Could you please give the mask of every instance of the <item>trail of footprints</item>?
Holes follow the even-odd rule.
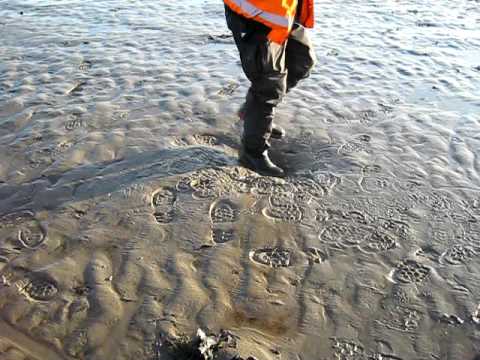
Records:
[[[374,210],[373,214],[363,210],[359,204],[354,203],[341,206],[331,205],[325,204],[315,209],[316,214],[315,218],[319,226],[319,240],[337,248],[355,248],[367,253],[379,253],[393,250],[402,245],[408,244],[413,234],[412,230],[409,224],[403,221],[392,218],[385,218],[378,216],[376,206],[380,205],[373,203],[372,207]]]
[[[18,239],[21,244],[25,247],[30,249],[34,249],[40,246],[44,241],[46,236],[44,231],[41,227],[39,223],[32,221],[28,223],[23,225],[19,230],[18,235]]]
[[[423,282],[430,274],[430,268],[421,264],[416,261],[412,260],[405,260],[397,265],[397,268],[393,272],[393,280],[405,284],[419,284]]]
[[[282,182],[278,180],[274,183],[269,184],[264,182],[255,186],[257,192],[270,195],[268,199],[269,203],[268,207],[264,208],[263,213],[266,217],[279,221],[297,224],[301,223],[305,217],[305,211],[313,201],[319,201],[325,194],[325,189],[317,182],[309,178],[292,178]],[[269,188],[274,191],[268,191]],[[260,192],[259,189],[264,191]]]
[[[213,242],[217,244],[229,242],[235,240],[235,231],[233,227],[233,223],[237,221],[239,214],[239,210],[235,204],[227,200],[221,200],[216,202],[212,203],[210,210],[210,219],[213,226],[212,230],[212,238]]]
[[[394,217],[403,214],[402,209],[391,214],[387,208],[382,214],[383,203],[376,202],[375,198],[367,198],[365,204],[360,201],[345,209],[336,209],[324,203],[325,196],[340,180],[329,174],[321,174],[314,177],[298,177],[283,179],[256,176],[248,173],[242,173],[237,169],[222,170],[214,169],[205,169],[180,178],[174,187],[162,187],[153,194],[152,204],[156,221],[160,224],[168,224],[175,220],[175,204],[177,200],[177,193],[190,193],[194,199],[211,202],[209,213],[211,225],[211,238],[214,243],[226,243],[235,239],[234,224],[239,220],[240,210],[228,197],[233,194],[240,195],[244,194],[265,199],[267,206],[260,211],[265,217],[276,221],[294,224],[301,224],[305,221],[305,210],[321,204],[315,211],[315,218],[319,231],[319,241],[338,248],[356,248],[366,253],[383,253],[406,245],[412,236],[412,230],[409,224]],[[389,180],[380,176],[381,167],[377,165],[367,165],[361,170],[364,176],[362,186],[369,190],[375,191],[390,186]],[[476,254],[474,248],[457,246],[445,251],[439,261],[452,265],[466,262]],[[433,192],[431,196],[427,194],[428,203],[434,210],[439,211],[452,208],[451,201],[442,194]],[[354,141],[364,144],[369,142],[369,136],[361,136]],[[26,231],[23,237],[28,237],[31,243],[40,242]],[[409,187],[415,191],[420,187],[415,184]],[[375,186],[366,185],[370,179]],[[394,198],[390,203],[395,204]],[[387,216],[383,218],[379,214]],[[412,193],[408,192],[407,197]]]
[[[334,358],[338,360],[365,360],[369,359],[374,360],[403,360],[400,358],[393,354],[387,354],[376,351],[368,351],[363,344],[356,341],[347,339],[339,338],[331,338]]]
[[[30,299],[37,301],[47,301],[51,300],[55,297],[58,292],[58,287],[55,281],[47,276],[40,274],[35,274],[30,276],[22,282],[18,284],[20,292],[24,294]]]
[[[370,153],[372,152],[370,143],[371,141],[371,136],[366,134],[361,134],[350,140],[341,145],[338,149],[338,154],[346,156],[356,153],[361,152]]]
[[[176,194],[174,190],[170,188],[165,187],[159,189],[153,194],[152,201],[152,205],[154,208],[154,216],[156,220],[159,224],[168,224],[172,222],[175,218],[175,211],[174,207],[176,199]]]
[[[220,202],[213,203],[211,207],[210,213],[210,217],[213,224],[227,223],[231,223],[236,221],[238,217],[238,210],[234,204],[228,201],[218,201]]]
[[[293,203],[281,203],[279,204],[273,205],[263,210],[263,214],[267,217],[272,219],[292,223],[300,223],[303,217],[303,213],[301,207]]]
[[[394,237],[393,237],[387,233],[375,230],[368,235],[365,240],[365,244],[362,244],[361,248],[367,252],[377,253],[386,251],[391,250],[397,247],[397,243]]]
[[[419,311],[406,306],[394,305],[396,306],[388,307],[386,308],[387,312],[386,317],[379,322],[387,328],[402,332],[413,332],[417,330],[422,319],[423,315]]]
[[[262,265],[265,265],[273,268],[282,267],[287,267],[291,265],[291,252],[289,249],[277,248],[263,248],[250,251],[249,256],[252,261]]]
[[[472,259],[477,256],[477,251],[474,247],[466,245],[454,245],[443,253],[440,258],[440,263],[454,265],[459,265],[468,263]]]
[[[70,270],[68,266],[64,267],[65,272],[61,276],[49,274],[47,268],[43,271],[34,271],[12,267],[2,274],[1,281],[2,298],[11,298],[9,305],[2,308],[2,321],[9,323],[32,339],[27,340],[32,344],[38,339],[38,345],[42,348],[42,341],[51,342],[52,331],[63,342],[59,349],[60,342],[49,344],[53,346],[41,350],[47,353],[51,350],[54,359],[63,358],[60,354],[62,350],[72,357],[79,358],[84,358],[86,352],[93,352],[97,347],[92,341],[87,339],[86,335],[93,328],[102,329],[95,334],[100,343],[104,343],[111,330],[115,329],[117,320],[122,314],[121,304],[111,286],[112,282],[111,269],[107,256],[94,254],[86,266],[77,269],[73,266],[71,270],[74,274],[66,275]],[[28,301],[16,301],[15,294],[23,297]],[[97,304],[93,313],[91,307],[93,303]],[[40,355],[42,359],[52,357]],[[42,319],[41,324],[37,321]]]
[[[236,229],[243,211],[234,199],[240,196],[252,196],[264,201],[257,214],[279,222],[298,224],[305,220],[305,209],[314,208],[319,242],[343,248],[356,248],[368,253],[376,254],[391,251],[402,245],[406,246],[413,232],[410,223],[391,217],[381,217],[364,209],[356,202],[349,205],[329,203],[327,194],[331,190],[324,184],[311,178],[303,177],[281,180],[251,176],[245,176],[234,171],[229,172],[212,170],[196,172],[180,178],[176,184],[160,187],[151,195],[151,205],[156,222],[160,225],[168,225],[177,219],[178,203],[183,196],[190,196],[206,205],[205,220],[210,222],[211,240],[214,244],[227,244],[237,239]],[[0,217],[0,233],[16,234],[11,239],[25,249],[35,250],[46,241],[46,232],[32,211],[23,211]],[[32,272],[16,283],[19,293],[35,304],[55,301],[63,289],[54,279],[45,274]],[[295,251],[278,245],[249,249],[249,260],[257,265],[277,269],[294,266],[297,259]],[[395,283],[406,286],[423,284],[431,275],[432,269],[416,260],[407,259],[398,263],[391,273],[390,279]],[[477,256],[479,249],[467,244],[456,244],[445,248],[438,261],[445,266],[466,264]],[[416,331],[422,313],[407,307],[398,307],[392,314],[390,326],[401,331]],[[362,345],[353,341],[336,339],[332,346],[336,358],[343,359],[369,358],[370,354]],[[328,257],[322,248],[306,247],[305,255],[310,265],[322,264]],[[440,213],[454,208],[447,199],[438,196],[429,203]],[[372,358],[399,359],[391,355],[377,354]],[[78,288],[82,294],[90,290]]]
[[[17,242],[24,248],[33,250],[39,248],[46,240],[46,231],[39,221],[35,218],[35,214],[30,211],[26,210],[12,213],[0,217],[0,236],[5,239],[5,243],[10,242],[13,248]]]
[[[305,216],[305,210],[312,202],[320,200],[335,184],[333,176],[320,174],[316,180],[305,177],[290,178],[286,180],[259,176],[236,169],[230,169],[226,171],[219,171],[215,169],[206,169],[181,177],[173,187],[161,187],[153,193],[151,202],[154,210],[153,214],[158,224],[165,225],[171,223],[176,218],[175,209],[178,194],[189,194],[195,199],[202,201],[212,200],[209,210],[209,216],[211,224],[211,239],[216,245],[231,242],[236,238],[235,225],[239,221],[240,209],[233,201],[229,200],[229,195],[236,194],[236,196],[244,194],[266,200],[267,206],[260,212],[267,218],[277,221],[295,224],[301,223]],[[285,250],[275,249],[251,250],[256,254],[251,256],[251,260],[265,265],[274,267],[290,265],[290,261],[278,260],[279,254],[286,254]],[[323,261],[322,256],[314,251],[307,250],[307,256],[312,257],[312,263],[318,263]]]

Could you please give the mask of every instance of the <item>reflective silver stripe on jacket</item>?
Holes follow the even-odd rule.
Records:
[[[267,12],[256,7],[246,0],[230,0],[234,3],[241,8],[243,12],[244,12],[253,18],[254,17],[259,17],[269,22],[281,27],[290,28],[293,24],[294,18],[288,18],[278,15]]]

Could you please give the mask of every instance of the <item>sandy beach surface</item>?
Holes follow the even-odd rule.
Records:
[[[182,359],[182,353],[173,355],[170,344],[191,338],[199,328],[216,335],[223,328],[235,336],[235,344],[217,353],[219,359],[254,356],[259,360],[400,360],[480,359],[480,4],[478,0],[318,1],[316,29],[312,33],[319,61],[311,77],[294,90],[277,110],[277,122],[288,130],[288,138],[273,143],[272,157],[287,170],[288,177],[280,180],[258,176],[236,164],[242,125],[235,114],[249,85],[240,68],[237,51],[226,27],[221,0],[150,1],[0,0],[0,360],[106,359]]]

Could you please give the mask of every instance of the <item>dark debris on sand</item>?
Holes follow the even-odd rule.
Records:
[[[235,349],[238,337],[234,335],[230,332],[222,329],[218,334],[213,334],[207,335],[207,333],[199,328],[195,337],[191,338],[184,336],[178,337],[174,339],[170,339],[160,334],[158,336],[154,346],[155,356],[153,360],[160,360],[165,354],[169,359],[182,360],[258,360],[252,357],[243,358],[238,355],[228,355],[227,348]]]

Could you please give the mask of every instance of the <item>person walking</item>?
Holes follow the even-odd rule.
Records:
[[[238,114],[244,121],[242,145],[239,155],[239,162],[262,175],[271,176],[284,176],[284,170],[272,162],[269,157],[270,139],[279,139],[285,136],[285,130],[274,123],[275,108],[299,81],[308,77],[316,61],[315,55],[306,28],[313,28],[314,0],[224,0],[227,26],[231,31],[240,55],[241,63],[245,74],[251,83],[245,102],[241,107]]]

